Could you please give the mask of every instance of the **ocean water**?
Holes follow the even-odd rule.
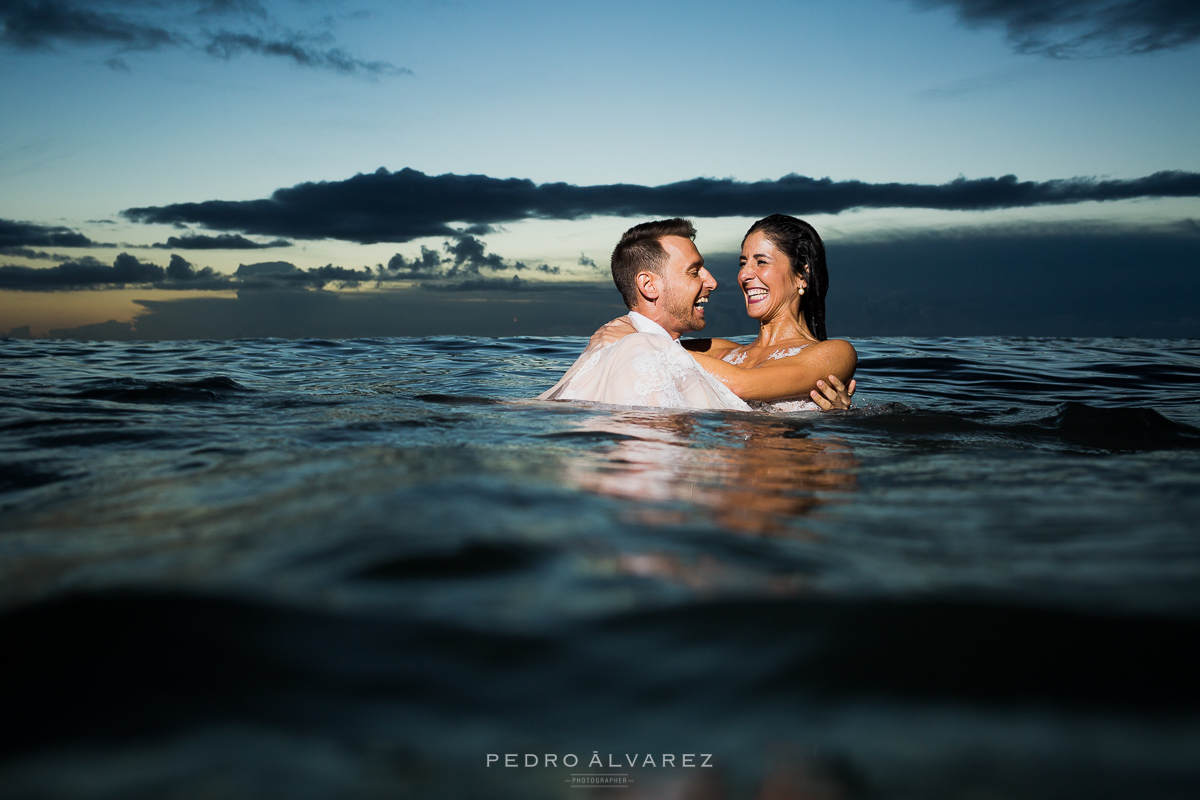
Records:
[[[559,798],[585,794],[645,798],[1193,798],[1200,788],[1200,341],[961,339],[859,341],[858,408],[828,415],[625,410],[533,401],[583,349],[579,338],[407,339],[129,343],[0,340],[0,798]]]

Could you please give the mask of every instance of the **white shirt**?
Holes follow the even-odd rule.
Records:
[[[628,315],[636,331],[611,344],[587,348],[556,385],[538,397],[545,400],[580,400],[616,405],[680,408],[749,410],[749,406],[712,375],[705,371],[674,337],[654,321],[637,312]]]

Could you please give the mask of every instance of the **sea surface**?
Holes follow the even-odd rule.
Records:
[[[1200,341],[984,338],[860,340],[857,407],[847,412],[784,414],[618,409],[530,400],[556,380],[584,346],[581,338],[448,338],[117,343],[0,339],[0,798],[705,798],[1197,798],[1200,785]]]

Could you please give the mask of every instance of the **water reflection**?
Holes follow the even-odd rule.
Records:
[[[603,495],[660,505],[639,505],[630,510],[641,523],[656,524],[686,521],[687,511],[669,507],[679,503],[689,504],[732,532],[751,535],[803,535],[796,521],[856,490],[858,462],[848,442],[837,436],[814,436],[810,427],[778,417],[742,415],[714,419],[686,413],[669,414],[632,411],[598,415],[580,423],[579,432],[594,433],[613,442],[607,449],[568,459],[567,481],[585,490]]]

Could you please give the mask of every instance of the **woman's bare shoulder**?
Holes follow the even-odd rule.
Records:
[[[817,346],[826,351],[831,355],[837,355],[857,360],[857,353],[852,343],[847,340],[839,339],[829,339],[822,342],[817,343]]]
[[[839,339],[829,339],[815,344],[808,349],[813,357],[817,358],[826,364],[831,374],[838,374],[842,380],[849,380],[854,374],[857,364],[857,353],[850,341]]]
[[[852,368],[857,362],[857,352],[849,341],[841,339],[828,339],[805,347],[802,353],[810,358],[818,358],[825,361],[831,361],[846,364]]]

